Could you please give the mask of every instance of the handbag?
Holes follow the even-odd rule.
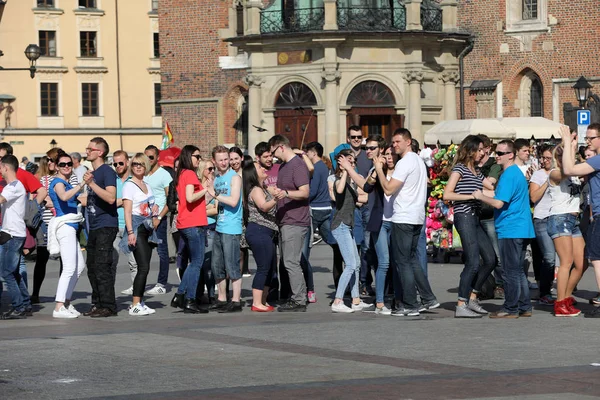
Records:
[[[0,245],[4,245],[5,244],[13,238],[10,234],[4,231],[0,231]]]

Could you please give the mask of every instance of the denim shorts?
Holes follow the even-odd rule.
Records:
[[[554,239],[562,236],[581,237],[582,235],[579,226],[579,221],[576,215],[568,214],[561,214],[557,215],[552,215],[548,217],[547,224],[547,231],[551,238]]]
[[[220,280],[227,278],[227,277],[232,280],[237,280],[242,278],[240,266],[240,244],[241,234],[226,234],[215,231],[213,243],[211,266],[215,279]]]

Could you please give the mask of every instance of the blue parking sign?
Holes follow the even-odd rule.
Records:
[[[591,114],[589,110],[577,110],[577,125],[583,125],[588,126],[591,122]]]

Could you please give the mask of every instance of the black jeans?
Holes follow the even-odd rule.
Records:
[[[137,272],[133,284],[133,296],[138,297],[143,297],[150,268],[150,263],[152,255],[152,249],[157,245],[151,245],[148,240],[151,233],[143,224],[138,227],[136,245],[134,251],[134,255],[137,265]]]
[[[256,273],[252,285],[253,289],[261,290],[271,282],[272,276],[277,264],[277,255],[276,242],[277,232],[264,226],[251,222],[247,225],[246,232],[246,239],[249,245],[256,263],[257,267]]]
[[[480,292],[484,283],[495,268],[496,262],[496,256],[490,239],[482,228],[478,215],[473,212],[467,213],[454,213],[454,223],[461,239],[465,261],[465,265],[460,277],[458,299],[462,301],[469,301],[471,291],[476,292]],[[482,261],[480,266],[480,256]]]
[[[391,235],[391,251],[393,264],[399,276],[402,290],[402,302],[407,310],[416,310],[421,306],[417,301],[417,289],[421,297],[423,303],[431,302],[436,300],[426,276],[421,266],[416,254],[419,238],[421,234],[422,225],[403,224],[393,223]]]
[[[115,287],[115,277],[112,266],[113,256],[113,243],[118,232],[118,228],[103,228],[90,231],[88,236],[87,253],[87,260],[88,276],[92,290],[92,304],[94,304],[99,308],[106,308],[114,312],[116,311]]]

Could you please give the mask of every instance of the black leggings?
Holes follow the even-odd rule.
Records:
[[[274,240],[276,236],[276,232],[264,226],[251,222],[246,229],[246,238],[254,257],[257,267],[256,273],[253,282],[252,289],[263,290],[266,284],[270,284],[275,269],[277,265],[277,249]]]
[[[32,297],[39,297],[39,293],[46,274],[46,269],[49,258],[49,253],[46,246],[37,246],[36,251],[36,262],[34,267],[33,282],[33,286]],[[63,266],[62,261],[59,257],[60,266],[59,277],[62,273]]]
[[[147,230],[143,224],[138,227],[136,246],[134,251],[134,255],[137,265],[137,272],[133,284],[133,296],[138,297],[143,297],[150,267],[150,263],[152,255],[152,249],[155,245],[151,245],[148,240],[151,233]]]

